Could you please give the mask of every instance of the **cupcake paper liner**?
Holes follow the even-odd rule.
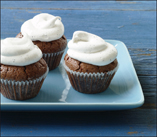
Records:
[[[59,52],[53,53],[43,53],[43,58],[46,62],[49,68],[49,70],[52,70],[56,68],[60,63],[60,61],[64,52],[64,50]]]
[[[48,73],[49,69],[48,67],[47,70],[45,74],[38,78],[32,80],[24,81],[19,81],[7,80],[1,79],[1,83],[0,81],[1,87],[1,93],[4,97],[14,100],[24,100],[32,98],[36,96],[37,96],[37,95],[40,90],[44,80],[46,77]]]
[[[66,66],[65,62],[63,62],[64,67],[67,73],[71,84],[74,89],[82,93],[93,94],[95,93],[99,93],[104,91],[109,87],[110,83],[116,72],[119,66],[118,64],[117,67],[112,70],[108,72],[102,73],[88,73],[78,72],[71,70]]]

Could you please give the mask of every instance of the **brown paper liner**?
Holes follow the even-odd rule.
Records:
[[[109,86],[118,68],[118,64],[117,67],[115,69],[108,72],[102,73],[86,73],[73,71],[68,68],[65,64],[65,62],[63,63],[71,84],[74,89],[82,93],[93,94],[102,92],[106,90]]]
[[[49,71],[54,69],[59,66],[60,62],[61,59],[64,52],[64,50],[59,52],[53,53],[43,53],[43,58],[46,62],[49,68]]]
[[[42,76],[36,79],[27,81],[17,81],[7,80],[1,79],[0,83],[1,85],[1,93],[4,97],[14,100],[24,100],[29,99],[34,97],[38,94],[40,90],[44,80],[46,77],[48,73],[49,69],[47,67],[47,72]]]

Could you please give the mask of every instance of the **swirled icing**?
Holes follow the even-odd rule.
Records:
[[[31,19],[28,20],[22,24],[21,29],[21,33],[24,34],[26,33],[31,39],[33,41],[37,41],[37,40],[45,42],[47,42],[59,39],[60,38],[61,38],[64,33],[64,26],[61,21],[61,17],[57,16],[54,16],[47,13],[42,13],[35,16]]]
[[[103,40],[103,39],[96,35],[83,31],[75,31],[73,35],[72,41],[71,39],[68,44],[68,48],[69,48],[67,52],[70,57],[75,59],[86,63],[95,65],[100,66],[104,66],[109,64],[115,60],[117,56],[117,51],[115,47],[111,44]]]
[[[23,38],[7,38],[3,40],[1,40],[1,63],[5,65],[20,66],[24,66],[32,64],[38,61],[42,58],[42,53],[40,49],[35,45],[33,43],[30,38],[26,35],[25,34]]]

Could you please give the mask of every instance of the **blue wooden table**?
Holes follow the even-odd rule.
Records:
[[[82,30],[96,34],[105,39],[113,39],[123,41],[129,50],[131,56],[143,90],[145,98],[145,104],[139,108],[128,110],[119,111],[77,112],[6,112],[1,112],[1,136],[155,136],[156,134],[156,60],[156,1],[110,1],[106,2],[100,1],[95,1],[91,2],[87,1],[82,2],[76,1],[53,2],[49,1],[45,2],[29,1],[1,1],[1,38],[13,37],[20,32],[20,27],[24,21],[29,19],[39,13],[49,13],[55,15],[61,16],[65,27],[65,35],[69,40],[75,30]]]

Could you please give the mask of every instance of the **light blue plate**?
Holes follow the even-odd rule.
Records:
[[[24,101],[18,101],[10,100],[6,98],[1,95],[1,109],[2,111],[6,110],[10,111],[11,110],[20,110],[33,111],[37,110],[42,111],[46,110],[47,111],[57,111],[57,110],[61,111],[70,110],[70,111],[75,110],[118,110],[135,108],[140,106],[144,103],[144,99],[143,92],[136,73],[131,59],[128,51],[124,43],[120,41],[114,40],[105,40],[112,44],[117,48],[118,52],[118,57],[117,57],[119,64],[119,68],[112,81],[109,87],[105,92],[96,94],[86,94],[80,93],[74,90],[71,86],[69,80],[61,62],[60,66],[56,69],[49,72],[38,95],[35,98]],[[65,56],[66,50],[63,56]]]

